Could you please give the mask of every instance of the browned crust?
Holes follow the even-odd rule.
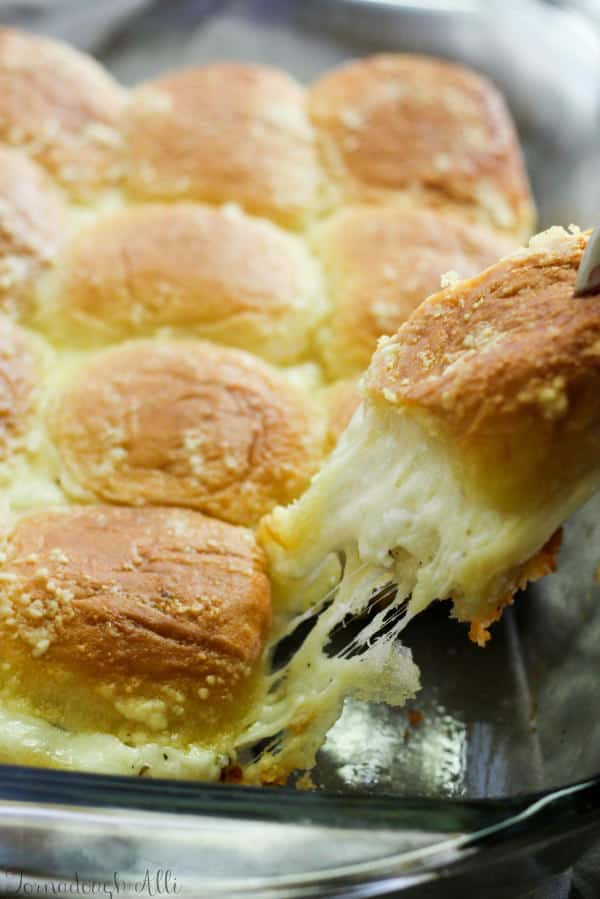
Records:
[[[76,195],[86,195],[90,187],[117,181],[122,175],[122,146],[119,121],[125,93],[107,73],[89,57],[58,41],[9,29],[0,30],[0,140],[22,149],[38,161],[70,191]]]
[[[21,519],[6,536],[0,588],[0,619],[7,683],[16,677],[12,696],[31,702],[35,710],[68,727],[83,722],[95,729],[94,712],[106,716],[110,702],[163,697],[170,718],[187,714],[174,726],[184,732],[194,720],[197,732],[202,730],[197,717],[209,724],[247,682],[264,646],[270,621],[270,590],[262,553],[251,533],[187,510],[158,508],[138,509],[90,506],[36,513]],[[72,708],[75,696],[88,707]]]
[[[68,490],[79,484],[103,500],[136,505],[149,503],[188,506],[234,523],[253,524],[276,504],[289,502],[301,493],[320,462],[322,450],[321,424],[316,408],[274,371],[248,354],[194,341],[145,341],[128,344],[98,355],[89,365],[74,375],[57,404],[50,426],[68,477],[64,483]]]
[[[220,203],[234,201],[249,211],[289,225],[298,225],[316,205],[319,177],[313,134],[305,114],[303,89],[283,72],[265,66],[231,63],[219,63],[171,73],[141,85],[135,90],[127,111],[127,124],[130,159],[128,182],[133,195],[147,199],[176,198]]]
[[[491,638],[489,627],[501,618],[505,608],[513,603],[516,592],[525,589],[528,584],[556,571],[558,564],[558,555],[561,547],[562,537],[562,529],[559,528],[536,555],[529,560],[520,568],[503,600],[499,602],[494,612],[489,618],[470,620],[469,639],[483,648]]]
[[[269,592],[263,557],[250,532],[186,510],[113,508],[109,506],[90,506],[71,510],[35,513],[19,521],[10,535],[3,571],[16,577],[18,595],[31,594],[30,602],[39,601],[43,614],[36,618],[27,616],[27,604],[15,609],[15,622],[4,626],[23,639],[33,623],[46,625],[50,645],[42,655],[102,673],[135,673],[144,677],[222,673],[221,669],[254,663],[261,651],[269,620]],[[63,608],[62,621],[52,602]],[[72,597],[60,596],[68,590]]]
[[[318,130],[328,174],[337,182],[344,202],[407,202],[460,210],[520,236],[530,233],[533,219],[532,203],[516,134],[502,98],[492,84],[473,71],[451,63],[423,56],[380,54],[341,66],[316,81],[309,93],[309,109],[313,123]]]
[[[312,238],[312,243],[321,260],[328,278],[332,302],[332,312],[321,335],[320,346],[329,374],[335,377],[357,374],[367,367],[381,334],[394,334],[424,298],[439,290],[441,276],[451,270],[462,278],[471,277],[516,248],[516,243],[492,230],[431,211],[390,208],[350,207],[338,213],[317,229]]]

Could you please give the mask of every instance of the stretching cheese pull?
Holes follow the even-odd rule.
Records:
[[[277,508],[262,521],[261,535],[275,583],[280,635],[297,632],[300,620],[317,620],[310,633],[271,689],[270,700],[278,735],[274,754],[260,763],[274,767],[312,763],[311,755],[340,709],[344,693],[400,704],[418,688],[418,673],[407,651],[396,638],[412,617],[438,599],[452,599],[454,617],[470,624],[472,639],[483,645],[489,637],[488,628],[522,585],[554,570],[561,523],[600,486],[600,296],[577,300],[572,289],[588,235],[553,228],[474,278],[449,287],[425,301],[392,339],[382,339],[362,382],[363,400],[335,450],[301,499],[286,508]]]

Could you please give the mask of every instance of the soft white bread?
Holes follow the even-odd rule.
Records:
[[[219,63],[171,73],[141,85],[134,91],[125,116],[129,158],[128,187],[138,199],[179,199],[208,201],[213,203],[236,202],[248,211],[294,227],[300,225],[316,209],[319,202],[320,175],[313,132],[306,116],[303,89],[284,73],[266,66],[232,63]]]
[[[36,324],[61,344],[85,346],[156,334],[162,329],[188,336],[195,335],[249,350],[278,363],[290,363],[307,354],[312,336],[326,308],[318,269],[300,240],[268,222],[247,216],[235,208],[214,209],[195,204],[151,205],[128,207],[100,217],[69,242],[54,268],[39,285]]]
[[[489,638],[488,628],[524,583],[554,570],[560,524],[600,485],[600,296],[577,299],[572,289],[588,236],[555,228],[533,239],[529,246],[474,277],[427,299],[393,338],[383,340],[362,382],[364,399],[334,451],[301,499],[286,509],[277,509],[263,520],[261,534],[275,580],[278,614],[292,631],[302,616],[320,614],[310,637],[294,659],[285,687],[290,714],[282,751],[270,764],[285,766],[286,751],[297,761],[296,721],[308,719],[315,733],[320,723],[310,714],[320,696],[339,703],[339,694],[326,685],[334,674],[326,645],[348,616],[371,615],[346,652],[348,666],[359,660],[372,681],[352,680],[363,695],[402,700],[411,684],[396,636],[412,617],[436,599],[452,599],[454,616],[470,624],[472,638],[482,645]],[[299,675],[310,653],[315,678],[302,682]],[[395,670],[405,672],[398,686],[392,679]],[[334,584],[331,604],[321,602]]]
[[[308,102],[311,119],[319,134],[322,155],[329,178],[336,184],[340,203],[390,203],[405,206],[424,206],[459,212],[464,217],[485,222],[522,239],[532,232],[534,212],[517,138],[502,97],[490,82],[467,68],[437,59],[407,54],[382,54],[346,64],[324,75],[310,89]]]
[[[428,210],[400,209],[396,207],[347,207],[331,217],[311,234],[311,243],[322,264],[327,278],[332,308],[319,332],[318,345],[327,372],[332,379],[360,374],[367,367],[380,336],[394,334],[422,300],[439,289],[441,276],[451,271],[454,278],[470,277],[516,248],[516,242],[488,228]]]
[[[3,529],[0,571],[0,634],[2,645],[2,680],[0,688],[0,759],[52,766],[85,767],[122,773],[214,777],[228,757],[253,695],[260,657],[270,623],[270,589],[262,555],[251,532],[182,509],[124,509],[94,505],[79,508],[45,511],[23,517]]]
[[[60,480],[67,493],[79,501],[97,499],[127,505],[170,505],[193,508],[235,524],[253,525],[278,503],[288,503],[303,492],[324,454],[325,426],[318,406],[289,384],[279,373],[251,355],[198,341],[132,341],[92,356],[82,364],[67,367],[61,379],[54,379],[54,399],[49,401],[49,428],[60,457]]]

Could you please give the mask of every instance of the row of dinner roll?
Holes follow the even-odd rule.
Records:
[[[130,341],[99,351],[64,354],[54,352],[40,337],[1,317],[0,322],[0,372],[3,395],[1,446],[5,481],[15,478],[13,461],[34,467],[37,473],[58,484],[65,496],[75,503],[102,501],[135,506],[152,504],[193,508],[228,522],[252,526],[275,505],[289,503],[302,492],[323,458],[328,438],[326,416],[321,404],[279,371],[251,354],[192,339]],[[31,506],[40,502],[32,493]]]
[[[247,353],[196,340],[140,340],[92,352],[58,353],[40,336],[0,316],[0,488],[3,496],[0,523],[0,721],[0,761],[103,770],[120,773],[217,778],[230,759],[235,735],[245,723],[259,684],[261,654],[268,636],[271,613],[270,586],[264,556],[251,529],[265,511],[300,494],[326,449],[325,423],[318,407],[271,366]]]
[[[0,294],[5,310],[16,314],[62,346],[92,346],[154,334],[193,335],[251,351],[275,363],[288,364],[309,358],[320,360],[329,379],[358,374],[368,363],[380,334],[393,333],[421,301],[438,287],[441,274],[451,271],[469,277],[515,247],[515,241],[486,227],[431,211],[390,207],[347,207],[307,232],[308,244],[271,223],[244,213],[237,206],[211,207],[205,204],[180,203],[127,206],[94,216],[91,221],[68,215],[36,166],[13,150],[0,150],[0,193],[1,227]]]
[[[319,269],[301,240],[268,221],[246,215],[237,206],[211,207],[205,204],[182,203],[129,206],[84,216],[66,208],[55,188],[35,163],[13,149],[0,148],[0,296],[4,309],[42,331],[57,345],[81,347],[116,342],[130,337],[145,336],[169,329],[173,334],[203,336],[219,343],[245,348],[275,362],[289,363],[308,355],[313,334],[327,307]]]
[[[127,92],[93,61],[56,41],[9,31],[0,32],[0,221],[0,296],[6,309],[15,310],[57,342],[90,345],[152,335],[165,328],[240,347],[283,365],[311,356],[323,362],[329,379],[356,374],[365,368],[379,335],[393,332],[449,268],[464,277],[507,252],[532,229],[533,208],[513,125],[496,90],[481,77],[456,65],[421,57],[388,55],[354,62],[327,74],[307,89],[272,68],[247,64],[211,64],[162,76]],[[281,226],[300,229],[300,237],[285,233]]]
[[[127,92],[90,58],[53,40],[5,30],[0,34],[1,138],[37,159],[74,198],[90,199],[90,186],[116,185],[128,195],[143,199],[180,199],[238,203],[250,211],[285,222],[310,218],[336,205],[360,202],[402,203],[457,208],[520,235],[531,228],[531,203],[513,128],[501,98],[486,80],[458,65],[410,55],[383,55],[341,66],[306,89],[275,68],[249,64],[212,64],[167,74]]]
[[[57,42],[12,31],[0,33],[0,138],[38,160],[75,199],[89,199],[91,189],[114,186],[135,200],[178,200],[237,203],[248,211],[297,228],[335,206],[366,202],[451,209],[522,237],[532,228],[532,207],[516,137],[502,98],[485,79],[458,65],[411,55],[382,55],[348,64],[326,74],[306,89],[283,72],[263,65],[218,63],[166,74],[126,91],[91,59]]]

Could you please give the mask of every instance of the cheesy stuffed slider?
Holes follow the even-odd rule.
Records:
[[[380,336],[395,333],[424,298],[439,290],[441,276],[451,271],[456,279],[470,277],[516,248],[516,242],[488,228],[462,221],[427,210],[410,210],[386,207],[351,207],[337,213],[312,233],[312,244],[321,261],[328,280],[332,309],[319,332],[318,343],[326,369],[331,377],[346,377],[360,373],[367,367]]]
[[[120,117],[126,93],[93,59],[58,41],[3,28],[0,32],[0,141],[22,150],[48,170],[75,199],[85,198],[99,187],[117,183],[123,173]]]
[[[362,403],[334,451],[302,497],[288,508],[278,508],[264,520],[261,531],[275,581],[280,635],[298,634],[298,623],[310,616],[313,629],[289,664],[273,733],[285,733],[271,764],[283,767],[288,753],[297,763],[300,749],[295,733],[300,721],[318,744],[321,715],[331,722],[341,702],[339,684],[345,676],[347,691],[396,703],[415,690],[415,674],[396,636],[412,617],[436,599],[452,599],[454,616],[470,625],[471,638],[484,645],[490,625],[526,582],[554,570],[560,525],[600,485],[600,296],[576,299],[573,285],[588,236],[555,228],[533,239],[529,248],[511,255],[477,276],[426,299],[393,338],[382,341],[365,376]],[[339,645],[349,620],[356,622],[353,632]]]
[[[250,212],[296,228],[314,211],[318,200],[320,176],[313,131],[306,116],[304,90],[285,73],[266,66],[232,63],[218,63],[171,73],[138,86],[132,95],[125,118],[129,157],[128,186],[134,198],[148,200],[201,200],[213,203],[236,202]]]
[[[280,364],[296,361],[308,352],[311,336],[325,309],[318,268],[300,241],[270,223],[247,216],[234,208],[215,209],[194,204],[150,205],[128,208],[102,218],[76,235],[40,288],[37,323],[59,343],[91,345],[153,334],[162,329],[185,336],[195,335],[246,349]]]
[[[492,84],[471,70],[448,62],[423,56],[386,54],[352,62],[325,74],[309,91],[309,113],[317,131],[328,177],[336,185],[339,203],[381,203],[408,206],[428,206],[480,220],[523,239],[532,231],[534,211],[516,134],[503,100]]]
[[[159,508],[137,509],[90,506],[33,513],[4,528],[0,584],[0,633],[3,647],[0,698],[0,760],[7,762],[118,773],[215,779],[230,759],[235,736],[250,707],[270,618],[270,591],[262,554],[251,533],[190,511]]]
[[[49,428],[59,453],[63,488],[74,498],[86,501],[97,499],[128,505],[150,504],[188,506],[234,523],[252,525],[278,503],[288,503],[303,491],[322,458],[325,426],[319,409],[276,371],[250,355],[196,340],[130,342],[97,354],[81,366],[66,370],[49,408]]]

